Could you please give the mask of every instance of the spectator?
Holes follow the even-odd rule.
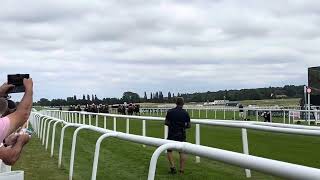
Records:
[[[244,108],[242,104],[239,104],[239,116],[241,120],[245,120],[246,117],[245,116]]]
[[[32,79],[24,79],[23,82],[25,88],[25,92],[23,97],[21,101],[17,107],[15,111],[8,115],[0,118],[0,142],[2,142],[7,146],[7,140],[11,140],[9,144],[11,147],[4,147],[4,146],[0,147],[0,160],[1,158],[5,164],[9,165],[13,165],[17,161],[20,156],[21,151],[24,145],[28,142],[30,138],[28,134],[22,133],[17,136],[13,138],[8,136],[12,134],[19,128],[23,126],[27,121],[29,117],[32,108],[33,96],[33,83]],[[0,97],[3,97],[7,96],[7,91],[15,86],[9,85],[5,83],[5,84],[0,87]]]
[[[264,112],[263,112],[261,116],[265,119],[264,122],[271,122],[271,115],[269,111],[267,112],[268,111]]]
[[[168,140],[172,140],[182,142],[186,142],[186,129],[187,129],[191,127],[190,121],[190,117],[186,110],[183,109],[184,101],[183,97],[178,97],[176,101],[176,105],[178,105],[174,108],[169,110],[166,116],[165,125],[169,126]],[[177,173],[173,156],[172,150],[168,150],[167,157],[169,161],[170,165],[170,173],[175,174]],[[185,163],[186,159],[186,155],[184,153],[180,152],[179,151],[180,157],[180,173],[183,174],[184,172]]]
[[[126,111],[128,111],[128,115],[133,115],[134,111],[134,107],[132,103],[131,102],[128,106],[128,110]]]
[[[75,111],[82,111],[81,106],[78,104],[75,109]]]

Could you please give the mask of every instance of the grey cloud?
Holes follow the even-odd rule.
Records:
[[[315,0],[301,1],[264,1],[248,0],[244,1],[232,0],[195,0],[187,1],[177,0],[151,1],[135,0],[119,1],[115,0],[107,1],[94,0],[46,1],[32,0],[30,1],[4,1],[0,9],[0,80],[5,81],[6,74],[25,72],[32,74],[36,83],[36,99],[45,96],[51,98],[63,97],[83,93],[96,93],[101,96],[121,96],[122,91],[131,90],[139,92],[155,90],[187,92],[215,90],[229,88],[244,88],[288,84],[306,84],[306,67],[318,65],[320,40],[319,35],[319,2]]]

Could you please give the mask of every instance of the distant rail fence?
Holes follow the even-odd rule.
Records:
[[[43,145],[48,149],[50,129],[53,122],[53,131],[51,141],[51,156],[53,156],[55,131],[57,124],[60,123],[64,125],[61,131],[59,153],[59,166],[61,166],[64,134],[66,128],[77,128],[73,136],[72,149],[71,153],[69,178],[72,179],[73,175],[73,167],[75,155],[76,141],[78,132],[83,129],[89,129],[103,134],[96,143],[95,156],[93,166],[92,179],[95,179],[101,141],[105,138],[112,137],[137,143],[160,147],[154,154],[150,163],[150,169],[148,179],[154,179],[154,175],[156,160],[161,152],[167,149],[172,149],[181,150],[187,153],[196,155],[196,162],[200,162],[200,156],[230,164],[246,168],[246,177],[251,177],[250,169],[256,170],[265,173],[289,179],[316,179],[320,178],[320,171],[319,169],[261,158],[249,155],[247,129],[252,129],[262,131],[291,134],[295,134],[313,136],[320,136],[320,127],[274,123],[235,121],[199,119],[192,119],[191,122],[196,125],[195,144],[174,142],[169,140],[156,138],[146,137],[146,121],[164,121],[164,117],[133,116],[110,114],[94,113],[70,111],[46,110],[39,113],[33,112],[31,120],[32,125],[35,129]],[[218,126],[234,128],[241,128],[243,151],[244,154],[227,151],[200,145],[200,125]],[[142,136],[130,134],[130,119],[142,120]],[[126,133],[118,132],[116,124],[117,118],[126,119]],[[113,130],[106,129],[107,116],[113,118]],[[103,127],[98,127],[100,119],[99,117],[103,117]],[[165,127],[164,138],[167,138],[167,129]],[[276,168],[285,166],[291,168]],[[95,124],[93,117],[95,115]]]
[[[272,123],[273,117],[282,118],[282,122],[290,124],[298,121],[302,122],[305,121],[310,125],[312,121],[316,124],[320,124],[320,110],[313,110],[287,109],[274,109],[252,108],[244,108],[245,115],[248,117],[253,115],[256,119],[250,119],[254,121],[259,121],[260,115],[264,112],[270,112],[270,118]],[[228,120],[237,120],[239,109],[234,107],[221,108],[209,107],[211,108],[205,107],[200,107],[198,108],[186,108],[192,118],[204,118],[202,117],[209,118],[218,119],[217,113],[223,113],[223,120],[227,120],[227,114],[228,112],[233,114],[233,118]],[[145,114],[157,116],[161,116],[165,114],[170,108],[141,108],[140,111],[141,114]],[[215,115],[213,117],[209,117],[210,112]],[[112,110],[112,113],[117,113],[116,110]]]

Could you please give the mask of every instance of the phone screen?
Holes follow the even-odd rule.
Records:
[[[12,75],[8,75],[8,84],[12,84],[16,86],[13,89],[9,90],[8,94],[9,93],[17,93],[24,92],[25,90],[23,83],[23,80],[24,78],[29,79],[29,74],[16,74]]]

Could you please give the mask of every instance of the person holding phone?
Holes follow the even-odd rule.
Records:
[[[0,144],[2,141],[5,145],[5,140],[9,135],[13,134],[16,130],[24,125],[27,121],[31,112],[33,100],[33,82],[31,78],[27,79],[23,78],[25,79],[21,79],[22,83],[24,87],[24,95],[21,101],[17,107],[15,111],[8,115],[0,118]],[[11,165],[15,163],[18,159],[20,155],[21,151],[23,147],[29,140],[30,136],[26,133],[22,133],[17,138],[15,144],[10,147],[0,147],[0,157],[7,165]],[[0,88],[0,97],[6,97],[8,94],[15,86],[14,84],[10,84],[4,83]]]
[[[4,138],[11,134],[24,124],[26,123],[28,119],[31,112],[33,100],[33,82],[31,78],[29,79],[23,79],[23,84],[25,88],[24,96],[19,104],[16,109],[16,111],[0,119],[0,142],[2,142]],[[0,89],[0,95],[7,95],[8,90],[10,90],[10,88],[14,87],[14,85],[8,84],[5,83]]]

